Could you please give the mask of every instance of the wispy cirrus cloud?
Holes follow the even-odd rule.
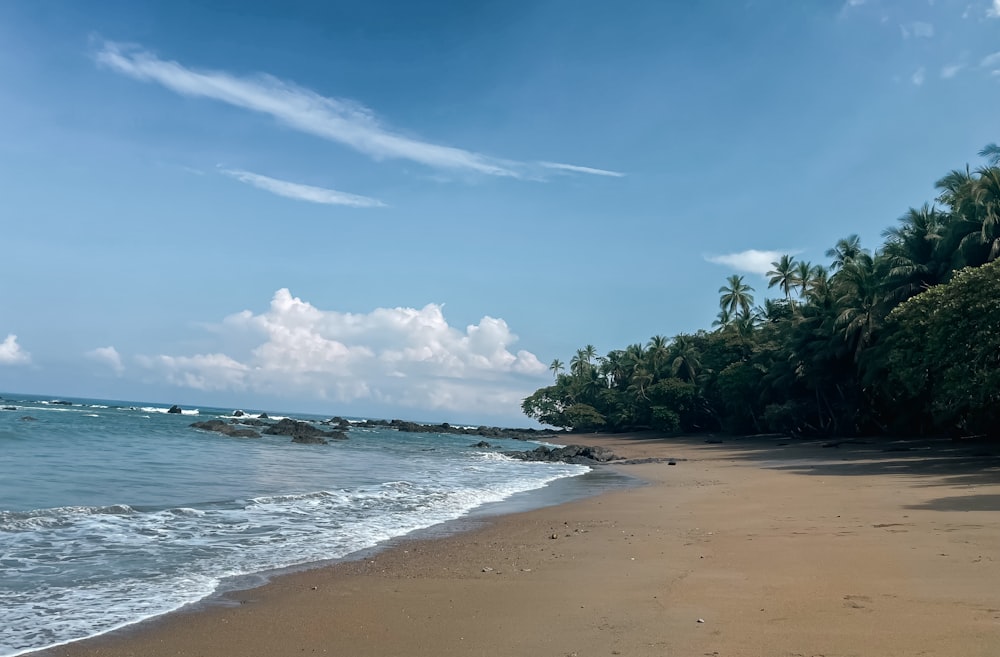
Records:
[[[990,18],[1000,18],[1000,0],[992,0],[991,6],[987,10],[986,15]]]
[[[400,159],[419,163],[434,168],[472,172],[494,176],[530,179],[538,179],[537,171],[550,167],[537,163],[510,161],[460,148],[438,144],[400,134],[383,125],[369,108],[354,101],[323,96],[311,90],[266,74],[241,77],[227,72],[194,70],[174,61],[163,60],[141,47],[107,41],[96,54],[96,61],[111,70],[144,82],[154,82],[181,95],[211,99],[270,116],[292,129],[344,145],[377,160]],[[615,175],[600,169],[562,165],[563,170],[595,175]]]
[[[922,86],[925,80],[926,72],[924,67],[919,67],[911,76],[911,83],[916,86]]]
[[[991,69],[992,72],[996,73],[1000,68],[1000,51],[998,51],[986,56],[981,60],[980,65],[982,68]]]
[[[386,204],[378,199],[320,187],[286,181],[239,169],[220,169],[221,173],[239,181],[280,196],[297,200],[330,205],[340,205],[354,207],[385,207]]]
[[[24,350],[17,342],[17,335],[13,334],[8,334],[3,342],[0,342],[0,365],[18,365],[29,364],[31,361],[30,353]]]
[[[578,173],[583,173],[593,175],[611,177],[625,177],[624,173],[616,171],[554,162],[544,162],[538,162],[541,167],[548,169],[567,172]]]
[[[941,78],[945,79],[949,79],[954,78],[964,67],[965,69],[965,64],[955,64],[942,67],[940,74]]]
[[[739,271],[765,275],[773,269],[772,263],[779,260],[784,254],[794,255],[800,252],[799,250],[763,250],[749,249],[744,251],[728,254],[704,256],[705,260],[712,263],[731,267]]]
[[[933,24],[919,21],[912,22],[900,25],[900,30],[903,38],[929,38],[933,37],[935,33]]]

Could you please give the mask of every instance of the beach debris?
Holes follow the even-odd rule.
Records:
[[[559,537],[557,533],[552,533],[549,538],[553,540],[558,539]]]
[[[484,567],[483,569],[482,567],[482,572],[487,573],[492,572],[494,569],[491,567]]]
[[[668,460],[668,465],[673,466],[677,465],[675,460],[670,460],[669,462]]]
[[[705,623],[705,620],[702,618],[698,618],[697,621],[697,623]]]

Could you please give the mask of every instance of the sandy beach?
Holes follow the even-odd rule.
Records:
[[[343,655],[348,656],[705,656],[929,656],[996,657],[1000,647],[1000,459],[983,445],[940,443],[828,443],[764,437],[719,439],[589,435],[576,437],[580,444],[603,445],[630,459],[676,459],[612,466],[648,483],[544,509],[491,518],[470,531],[438,539],[402,541],[368,558],[282,576],[259,588],[230,594],[231,603],[181,612],[110,635],[36,654],[84,657]]]

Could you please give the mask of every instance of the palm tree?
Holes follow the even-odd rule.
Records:
[[[730,276],[727,280],[728,285],[720,287],[718,292],[722,294],[720,301],[720,305],[722,309],[727,309],[731,315],[735,315],[737,311],[741,311],[745,314],[749,314],[753,303],[753,297],[750,293],[755,289],[743,282],[743,276],[734,275]]]
[[[668,354],[669,339],[661,335],[655,335],[648,342],[646,356],[653,374],[658,376]]]
[[[977,170],[978,177],[973,187],[973,201],[978,211],[978,219],[981,224],[979,240],[988,250],[987,261],[991,262],[1000,256],[1000,166],[983,167]]]
[[[881,266],[885,263],[881,258],[873,258],[865,252],[848,262],[835,278],[840,294],[837,300],[839,311],[835,325],[841,330],[845,343],[854,351],[854,361],[858,362],[864,349],[870,345],[875,333],[886,313],[883,302]]]
[[[977,153],[982,157],[987,158],[990,166],[1000,166],[1000,145],[994,143],[990,143]]]
[[[676,338],[674,347],[677,354],[672,363],[671,369],[673,375],[690,382],[694,382],[701,366],[700,357],[700,353],[691,338],[687,336],[681,335]]]
[[[958,265],[969,265],[976,266],[990,262],[1000,257],[1000,167],[991,166],[978,169],[974,172],[958,170],[954,170],[937,182],[937,188],[942,191],[937,199],[950,207],[952,218],[945,235],[945,242],[958,256]]]
[[[770,288],[778,285],[782,290],[786,296],[786,300],[790,300],[790,291],[795,285],[795,263],[794,258],[786,254],[781,256],[780,260],[770,263],[774,269],[766,273],[770,277],[768,287]]]
[[[839,239],[836,246],[826,251],[826,256],[834,259],[829,269],[836,271],[844,267],[844,265],[853,260],[863,253],[868,252],[860,247],[860,239],[857,234],[853,234],[845,238]]]
[[[725,328],[731,324],[732,320],[732,313],[726,308],[722,308],[719,312],[716,319],[712,323],[712,327],[718,327],[720,330]]]
[[[798,291],[800,298],[804,297],[807,290],[810,286],[812,281],[812,277],[815,269],[812,264],[806,261],[798,261],[794,270],[794,282],[796,287],[798,287]]]
[[[893,303],[898,303],[932,286],[942,282],[947,273],[948,261],[941,258],[939,247],[947,217],[935,208],[925,203],[920,209],[912,208],[898,220],[900,225],[882,231],[886,241],[883,252],[889,267],[887,279],[887,296]]]
[[[558,379],[559,374],[565,369],[564,363],[560,359],[556,358],[550,364],[548,369],[553,372],[554,379]]]

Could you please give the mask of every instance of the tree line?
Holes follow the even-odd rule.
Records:
[[[863,247],[856,234],[840,240],[825,253],[831,262],[821,266],[786,255],[772,263],[767,284],[781,295],[755,306],[754,289],[739,275],[731,275],[720,289],[720,311],[711,329],[669,338],[661,335],[599,356],[592,344],[579,349],[567,365],[557,358],[549,365],[555,381],[523,400],[522,411],[543,424],[581,431],[622,431],[649,428],[665,431],[785,432],[795,435],[995,435],[1000,433],[1000,146],[991,143],[978,154],[987,160],[983,166],[952,171],[936,182],[936,201],[909,210],[882,234],[884,242],[873,251]]]

